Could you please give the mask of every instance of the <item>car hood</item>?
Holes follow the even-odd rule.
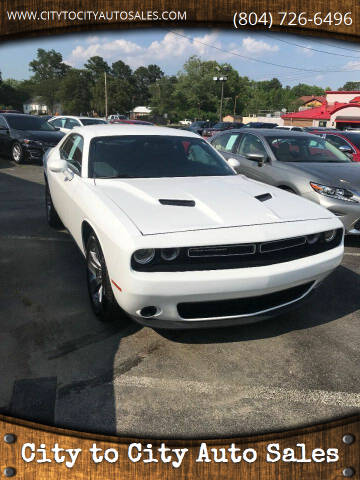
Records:
[[[115,203],[132,221],[143,235],[166,233],[195,230],[233,227],[310,220],[322,218],[331,218],[333,214],[316,204],[295,195],[243,177],[234,175],[218,177],[186,177],[150,179],[96,179],[95,184],[98,189]],[[161,204],[160,200],[180,201],[191,202],[193,206],[184,206]],[[270,192],[271,198],[263,201],[254,197]]]
[[[307,173],[310,178],[315,182],[324,182],[329,186],[336,186],[346,188],[355,187],[356,191],[360,189],[360,164],[356,162],[342,164],[338,163],[295,163],[292,162],[287,164]]]
[[[29,130],[24,131],[22,130],[16,130],[17,136],[20,138],[27,138],[36,141],[47,142],[45,143],[55,144],[59,142],[64,135],[64,133],[59,131],[36,131],[38,130],[33,131]]]

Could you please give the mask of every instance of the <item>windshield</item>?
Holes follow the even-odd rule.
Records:
[[[80,119],[83,125],[85,126],[99,124],[106,124],[107,122],[103,120],[99,119],[94,119],[82,118]]]
[[[56,128],[47,122],[44,118],[33,116],[27,116],[7,115],[6,119],[11,128],[18,130],[44,131],[56,131]]]
[[[266,137],[267,140],[277,160],[285,162],[299,162],[316,163],[320,162],[329,163],[348,163],[352,161],[347,156],[328,142],[321,138],[313,138],[313,136],[291,136],[287,137],[285,136],[277,137]]]
[[[97,137],[91,140],[89,158],[89,177],[94,178],[152,178],[175,177],[216,176],[235,175],[235,173],[222,157],[204,140],[197,138],[174,136],[165,136],[133,135],[131,136],[115,136]]]
[[[226,128],[229,124],[230,123],[223,122],[219,122],[217,123],[211,128],[215,129],[219,129]]]

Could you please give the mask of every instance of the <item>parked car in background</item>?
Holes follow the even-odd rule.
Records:
[[[326,127],[316,127],[312,126],[310,127],[303,127],[303,130],[306,132],[312,133],[320,131],[332,131],[336,130],[334,128]]]
[[[204,128],[203,133],[202,131],[202,136],[207,138],[211,137],[217,133],[221,131],[223,131],[236,128],[241,128],[244,124],[240,122],[218,122],[213,126],[209,128]]]
[[[125,115],[117,114],[111,114],[113,115],[109,115],[107,120],[109,121],[107,122],[111,122],[113,120],[125,120],[129,118]]]
[[[19,164],[29,160],[41,160],[44,153],[48,148],[54,148],[65,134],[57,129],[40,116],[11,113],[4,113],[0,115],[0,150],[1,154],[8,156],[15,162]]]
[[[278,125],[277,123],[257,122],[250,122],[246,124],[245,123],[244,127],[249,128],[273,128],[278,127]]]
[[[354,162],[360,162],[360,131],[340,131],[334,130],[325,132],[321,131],[312,132],[319,135],[338,148],[344,153],[348,154]]]
[[[155,125],[152,123],[147,121],[141,120],[117,119],[115,119],[110,121],[110,124],[133,125]]]
[[[242,129],[237,131],[225,132],[214,137],[211,141],[212,145],[228,159],[232,158],[240,162],[240,166],[236,169],[250,178],[269,184],[302,196],[327,208],[342,220],[348,234],[360,234],[360,166],[332,144],[319,136],[307,133],[282,131],[273,129],[256,130],[252,129]]]
[[[128,125],[99,126],[76,129],[44,157],[46,184],[46,208],[49,224],[54,227],[61,220],[72,236],[86,259],[87,280],[90,302],[95,313],[100,320],[122,319],[124,311],[137,322],[153,327],[187,328],[247,323],[275,315],[305,298],[336,267],[341,263],[344,249],[342,224],[331,212],[302,198],[238,175],[209,143],[194,133],[169,128]]]
[[[58,116],[50,118],[49,123],[55,127],[59,128],[62,132],[67,133],[75,127],[86,126],[100,124],[104,124],[108,123],[105,120],[97,118],[81,116]]]
[[[199,135],[202,135],[205,128],[209,128],[213,126],[216,122],[206,121],[196,121],[192,123],[191,124],[188,128],[188,130]]]
[[[296,131],[304,131],[303,127],[295,126],[276,126],[275,129],[279,130]]]
[[[185,126],[189,126],[193,123],[192,122],[191,120],[184,119],[186,120],[183,120],[179,121],[179,124]]]

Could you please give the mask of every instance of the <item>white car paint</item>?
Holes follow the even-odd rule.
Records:
[[[44,160],[46,175],[54,205],[61,219],[81,250],[85,254],[82,232],[83,221],[91,226],[99,240],[105,258],[110,279],[121,287],[121,291],[112,285],[113,292],[118,303],[132,318],[140,323],[156,327],[176,328],[209,325],[222,325],[248,323],[278,312],[279,308],[303,298],[341,263],[344,249],[342,234],[340,243],[332,249],[314,255],[273,264],[251,267],[184,271],[148,272],[133,270],[130,259],[136,250],[146,248],[174,248],[257,243],[280,240],[342,228],[341,222],[328,210],[296,195],[249,179],[241,175],[232,176],[157,178],[105,179],[88,178],[88,158],[90,141],[95,137],[130,135],[161,135],[200,138],[194,133],[152,126],[97,125],[75,129],[84,139],[81,176],[69,170],[58,172],[53,171],[60,156],[59,150],[70,134],[64,137],[59,144],[48,153]],[[262,296],[310,282],[311,286],[300,298],[265,309],[259,308],[249,313],[184,319],[179,314],[177,305],[183,302],[203,302]],[[159,198],[195,200],[195,208],[161,205]],[[150,305],[157,306],[157,314],[150,318],[145,318],[139,313],[142,308]],[[262,202],[253,197],[270,192],[272,199]]]
[[[69,133],[73,128],[81,127],[84,126],[83,120],[103,120],[106,124],[107,122],[103,119],[90,117],[82,116],[61,115],[53,117],[47,121],[50,123],[61,131],[65,133]],[[66,121],[68,120],[72,123],[71,128],[66,128]],[[58,121],[62,121],[62,125],[57,125]]]

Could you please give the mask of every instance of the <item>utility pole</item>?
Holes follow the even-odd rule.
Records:
[[[108,117],[108,103],[107,86],[107,75],[105,71],[104,73],[104,79],[105,97],[105,117],[106,121]]]
[[[219,120],[221,123],[222,119],[223,102],[224,88],[224,81],[225,83],[228,79],[228,77],[226,76],[214,76],[213,79],[216,83],[217,82],[219,81],[221,84],[221,96],[220,103]],[[215,68],[219,71],[222,70],[218,67]]]

